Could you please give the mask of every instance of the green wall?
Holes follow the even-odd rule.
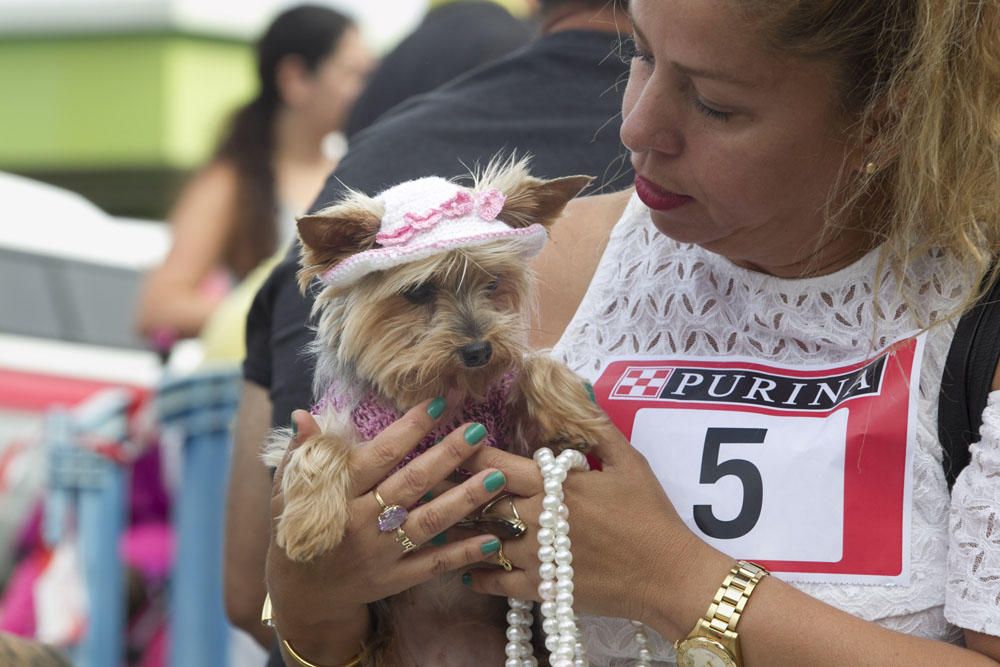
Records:
[[[208,153],[227,112],[251,94],[253,87],[252,55],[246,44],[182,35],[154,34],[0,40],[0,86],[5,100],[0,105],[0,169],[18,169],[140,166],[188,168],[200,162]]]

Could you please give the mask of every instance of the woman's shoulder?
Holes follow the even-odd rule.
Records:
[[[560,220],[552,227],[550,241],[537,259],[535,265],[538,281],[539,317],[532,332],[532,343],[537,347],[549,347],[555,344],[572,317],[585,294],[607,244],[611,231],[622,215],[631,197],[632,189],[620,192],[575,199],[568,204]]]

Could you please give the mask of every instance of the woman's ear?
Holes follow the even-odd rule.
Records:
[[[505,191],[506,200],[498,218],[510,226],[516,228],[526,227],[532,224],[541,224],[547,228],[556,222],[568,202],[576,196],[593,181],[593,177],[582,175],[576,175],[548,180],[544,180],[529,176],[523,177],[514,185]]]
[[[351,255],[376,247],[376,238],[383,214],[378,203],[364,195],[354,194],[345,201],[299,218],[297,224],[301,246],[301,267],[297,275],[300,289],[304,292],[315,277],[319,276]]]

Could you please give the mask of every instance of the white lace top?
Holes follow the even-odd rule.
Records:
[[[585,298],[553,353],[593,382],[609,359],[625,355],[742,356],[780,365],[834,363],[866,357],[917,331],[914,321],[927,322],[948,311],[969,284],[955,271],[942,271],[945,259],[930,256],[909,275],[919,291],[918,312],[913,312],[896,296],[891,275],[883,271],[879,314],[873,300],[878,260],[876,251],[833,275],[797,280],[781,279],[740,268],[722,257],[691,245],[680,244],[657,232],[645,208],[634,196],[612,235]],[[951,550],[949,562],[949,495],[941,464],[942,452],[937,437],[937,401],[942,371],[955,327],[943,324],[928,331],[920,377],[912,487],[908,585],[794,583],[796,587],[834,606],[894,630],[940,640],[957,641],[961,633],[945,619],[946,582],[948,586],[948,618],[970,628],[1000,634],[1000,528],[995,517],[1000,504],[1000,482],[985,483],[989,476],[1000,477],[1000,444],[990,454],[980,451],[956,488]],[[593,665],[632,665],[639,651],[628,621],[584,616],[581,626]],[[653,632],[650,643],[657,665],[673,664],[673,650]],[[995,442],[1000,443],[1000,401],[994,401]]]

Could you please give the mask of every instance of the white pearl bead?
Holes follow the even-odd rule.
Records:
[[[555,538],[555,532],[550,528],[539,528],[536,538],[539,544],[543,546],[552,544]]]
[[[574,600],[572,592],[563,590],[565,591],[559,591],[555,594],[553,599],[556,601],[557,607],[564,607],[572,611],[572,607]],[[556,590],[554,586],[552,590]]]
[[[553,545],[556,550],[569,550],[571,546],[571,541],[568,535],[558,535],[554,537]]]
[[[563,520],[567,520],[569,515],[568,507],[564,504],[560,504],[556,509],[556,512],[559,518]]]
[[[543,601],[555,599],[556,593],[555,582],[551,581],[544,581],[539,584],[538,591],[540,597]]]
[[[538,660],[532,655],[525,659],[521,667],[538,667]]]
[[[531,622],[530,621],[527,614],[523,611],[511,609],[511,610],[507,612],[506,618],[509,625],[525,625]]]
[[[561,483],[556,480],[546,478],[543,484],[544,491],[546,495],[550,495],[561,500],[563,496],[562,486]]]
[[[572,593],[574,589],[574,583],[570,580],[557,580],[555,585],[557,593]]]
[[[555,616],[558,620],[575,619],[575,616],[572,609],[571,605],[559,605],[557,602],[557,610]]]
[[[562,505],[561,501],[553,494],[547,494],[543,499],[542,506],[544,510],[555,512],[559,510]]]
[[[639,649],[639,659],[641,660],[648,661],[652,659],[652,654],[650,650],[645,648]]]
[[[557,566],[551,562],[543,562],[539,567],[539,573],[541,580],[548,581],[555,579],[557,576]]]
[[[550,653],[554,653],[558,648],[558,634],[551,634],[546,637],[545,642],[545,647]]]
[[[558,634],[559,630],[559,623],[558,619],[554,618],[545,618],[542,624],[542,628],[543,632],[547,635],[554,635]]]
[[[546,510],[540,513],[538,519],[540,525],[544,528],[554,528],[556,525],[559,518],[554,512]]]
[[[557,534],[565,535],[569,533],[570,528],[569,524],[567,520],[554,515],[555,521],[554,529]]]
[[[569,549],[561,549],[557,548],[555,555],[555,562],[559,565],[570,565],[573,559],[572,554]]]
[[[522,657],[522,648],[520,644],[511,642],[507,644],[505,648],[505,652],[507,657],[513,659]]]
[[[576,624],[573,620],[567,619],[561,619],[557,621],[558,627],[558,631],[561,633],[571,635],[576,631]],[[575,644],[575,637],[570,636],[570,640]]]
[[[556,602],[553,600],[541,602],[541,612],[544,618],[550,618],[555,616],[556,612]]]
[[[541,464],[548,460],[550,460],[554,458],[553,452],[548,448],[544,448],[537,449],[532,458],[536,461],[535,462]]]
[[[556,550],[552,545],[546,545],[539,548],[537,553],[540,563],[550,563],[554,562]]]
[[[557,480],[561,484],[564,482],[567,476],[567,472],[564,469],[556,467],[552,472],[548,473],[543,469],[543,476],[548,478]]]
[[[509,642],[517,642],[517,643],[525,641],[526,637],[524,635],[523,628],[514,624],[513,626],[509,626],[506,632],[506,636]]]
[[[513,657],[508,657],[504,664],[507,667],[523,667],[521,658]]]
[[[522,611],[529,611],[533,609],[534,602],[528,600],[524,600],[513,598],[509,598],[509,605],[511,609]]]
[[[561,580],[569,580],[573,578],[574,571],[571,565],[559,565],[557,566],[553,566],[554,570],[554,576]]]

